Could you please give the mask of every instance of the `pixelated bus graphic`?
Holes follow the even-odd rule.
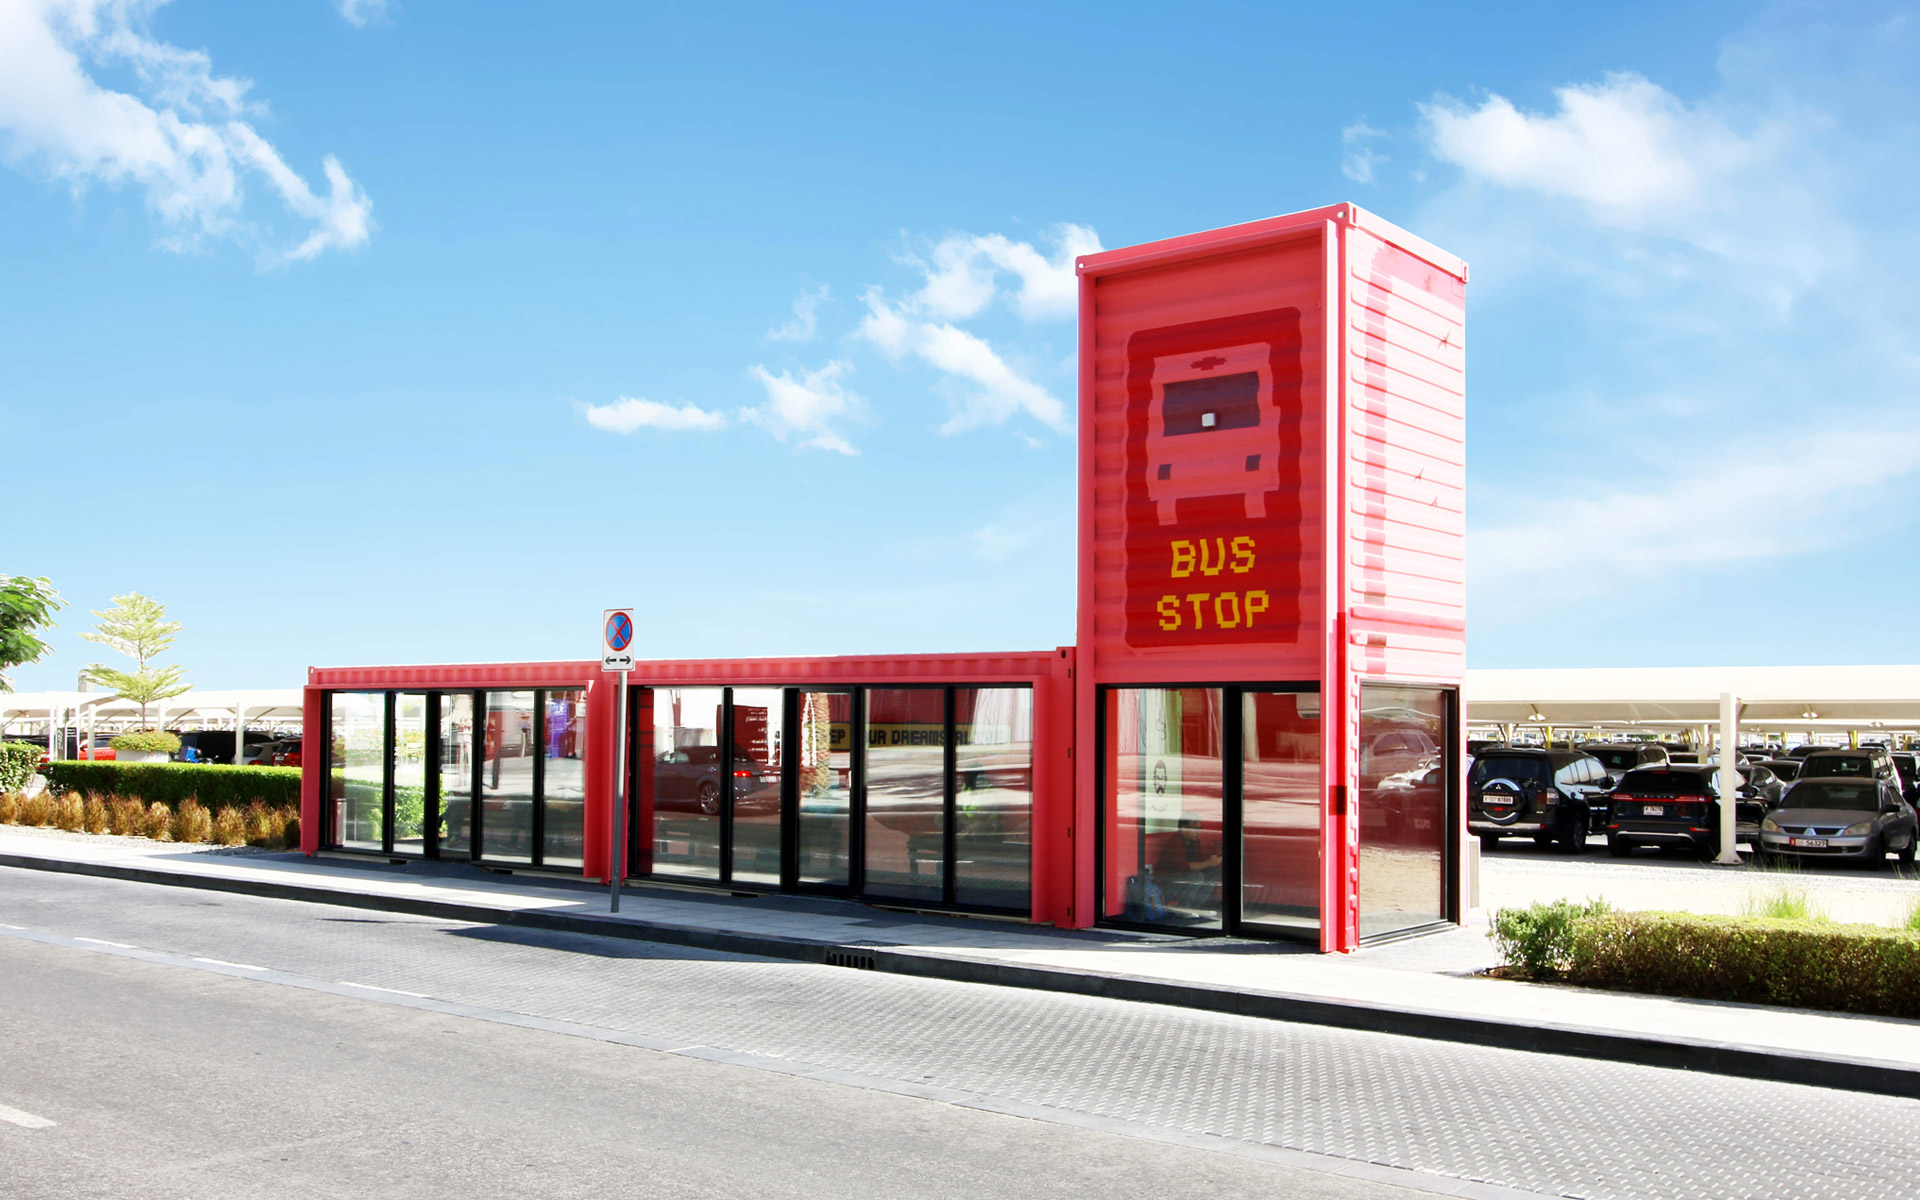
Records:
[[[1269,343],[1261,342],[1227,347],[1203,353],[1164,356],[1155,358],[1149,426],[1146,440],[1148,497],[1155,503],[1160,526],[1174,524],[1178,499],[1242,495],[1248,519],[1265,517],[1265,494],[1280,487]]]

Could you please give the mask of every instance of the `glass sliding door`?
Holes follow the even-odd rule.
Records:
[[[1305,935],[1318,934],[1320,906],[1321,754],[1320,693],[1248,691],[1240,694],[1241,744],[1241,920]]]
[[[385,791],[390,755],[387,719],[387,695],[382,692],[337,692],[328,697],[328,795],[331,811],[330,843],[336,848],[383,851]]]
[[[1032,688],[958,688],[954,690],[955,821],[952,902],[961,906],[1027,910],[1031,908],[1033,689]]]
[[[393,800],[390,851],[401,854],[423,855],[425,848],[427,773],[427,696],[423,693],[402,693],[396,695],[393,752]]]
[[[778,887],[781,882],[783,813],[781,772],[784,693],[780,689],[732,688],[732,703],[728,713],[732,739],[726,782],[731,798],[731,880]]]
[[[864,893],[873,897],[943,903],[946,895],[946,688],[870,689],[864,694],[867,706],[865,766]]]
[[[796,695],[794,758],[797,797],[794,882],[799,885],[844,888],[851,885],[851,800],[853,788],[853,696],[850,692],[800,691]]]
[[[1108,689],[1104,694],[1105,756],[1101,835],[1104,854],[1102,916],[1138,924],[1219,931],[1224,925],[1221,873],[1224,815],[1223,690],[1199,688]]]
[[[1448,846],[1451,693],[1441,688],[1364,683],[1361,688],[1359,777],[1359,934],[1364,939],[1415,929],[1445,920],[1445,858]]]
[[[641,771],[651,771],[653,871],[660,875],[720,880],[725,768],[721,739],[724,717],[724,691],[719,688],[655,688],[651,700],[653,727],[652,762],[641,764]]]
[[[437,853],[440,858],[464,860],[472,856],[472,793],[475,763],[475,710],[473,694],[465,692],[450,692],[439,695],[438,744],[437,748],[438,784]]]
[[[542,837],[541,858],[543,865],[582,867],[585,799],[586,731],[585,689],[566,689],[545,692],[543,715],[543,768],[541,784]]]
[[[531,862],[533,849],[535,782],[535,693],[531,691],[495,691],[485,693],[485,738],[481,768],[480,824],[481,857],[489,860]]]

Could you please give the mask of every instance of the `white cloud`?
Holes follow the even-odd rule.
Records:
[[[1048,232],[1055,251],[1049,258],[1028,242],[1017,242],[1000,235],[950,235],[936,244],[926,260],[907,259],[925,274],[925,284],[907,303],[913,310],[940,319],[966,319],[980,314],[1002,291],[1001,275],[1015,275],[1019,285],[1006,294],[1013,309],[1028,320],[1064,319],[1076,314],[1078,290],[1075,257],[1101,250],[1098,236],[1091,228],[1067,223]]]
[[[215,75],[209,55],[160,42],[148,33],[148,19],[166,0],[16,0],[0,4],[0,132],[5,160],[18,168],[66,183],[78,192],[92,185],[138,185],[167,229],[159,244],[185,250],[210,237],[236,237],[256,246],[265,265],[312,258],[326,249],[349,249],[366,243],[373,228],[370,201],[332,155],[323,159],[326,195],[316,193],[246,119],[262,111],[247,100],[250,81]],[[245,177],[262,176],[285,210],[310,228],[288,247],[263,249],[266,235],[245,219]],[[101,86],[88,68],[128,68],[145,98]]]
[[[684,403],[677,407],[656,401],[621,396],[616,402],[605,405],[578,404],[587,422],[596,428],[622,434],[632,434],[643,427],[672,431],[712,431],[724,428],[730,423],[724,414],[703,410],[689,403]]]
[[[767,333],[766,337],[770,340],[803,343],[812,341],[817,335],[817,314],[819,306],[830,298],[828,286],[822,285],[816,289],[801,293],[795,300],[792,307],[793,315],[792,319]]]
[[[387,0],[335,0],[335,6],[340,15],[349,23],[357,27],[363,27],[371,22],[383,20],[387,17]]]
[[[843,386],[841,380],[854,369],[850,362],[838,359],[813,372],[802,371],[797,378],[785,370],[776,376],[758,364],[750,372],[767,390],[767,403],[740,411],[743,419],[759,425],[782,441],[794,436],[801,445],[855,456],[859,452],[832,426],[860,412],[863,399]]]
[[[1344,176],[1357,183],[1372,184],[1376,179],[1376,168],[1390,160],[1370,147],[1369,141],[1389,136],[1382,131],[1373,128],[1362,120],[1348,125],[1342,129],[1343,151],[1341,169]]]
[[[888,304],[876,288],[863,296],[869,311],[858,332],[894,360],[910,354],[945,374],[957,387],[957,408],[940,432],[953,433],[988,424],[1002,424],[1015,415],[1023,412],[1059,433],[1071,432],[1065,405],[1043,387],[1015,371],[985,340],[950,323],[919,320]]]
[[[1873,514],[1903,513],[1905,506],[1893,493],[1912,488],[1920,468],[1920,430],[1859,430],[1758,438],[1675,459],[1669,472],[1638,488],[1589,488],[1584,495],[1533,499],[1510,495],[1507,507],[1524,512],[1524,518],[1471,533],[1469,558],[1475,598],[1495,597],[1495,610],[1591,594],[1629,590],[1647,579],[1692,566],[1771,558],[1830,545],[1873,524]]]

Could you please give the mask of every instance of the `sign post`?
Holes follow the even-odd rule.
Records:
[[[610,912],[617,913],[620,907],[620,886],[625,867],[626,760],[627,734],[627,683],[634,661],[632,646],[635,630],[633,609],[610,609],[603,612],[602,639],[602,670],[618,673],[618,691],[616,733],[616,771],[614,783],[612,834],[609,850]]]

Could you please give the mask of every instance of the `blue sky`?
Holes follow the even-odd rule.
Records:
[[[587,657],[601,607],[636,604],[645,652],[672,657],[1043,648],[1073,640],[1073,254],[1352,199],[1469,259],[1472,666],[1920,662],[1911,595],[1920,584],[1916,196],[1920,23],[1904,5],[1376,6],[997,4],[791,6],[0,0],[0,443],[10,450],[1,572],[51,576],[70,602],[49,659],[15,672],[18,688],[66,687],[96,653],[75,636],[117,591],[149,593],[187,625],[174,655],[201,686],[292,686],[311,665]]]

